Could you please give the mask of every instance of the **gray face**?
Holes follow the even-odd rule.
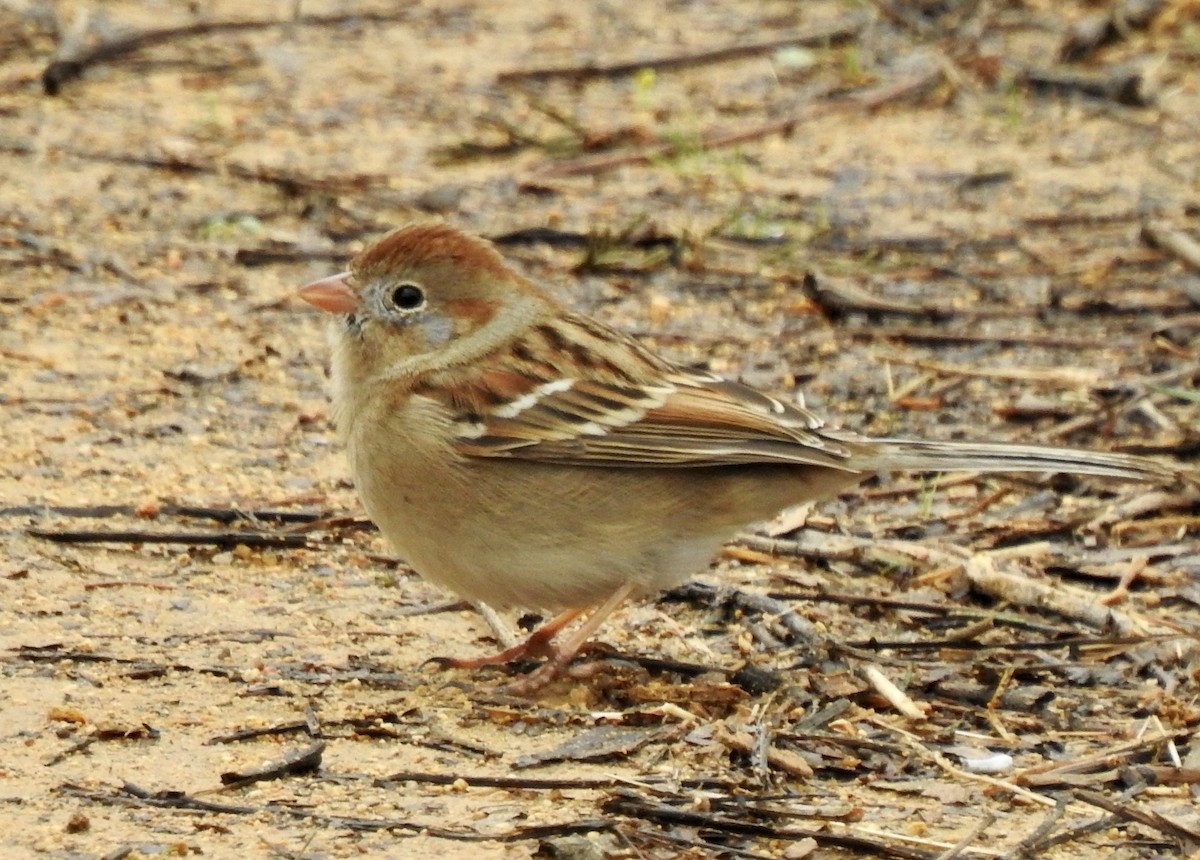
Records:
[[[442,347],[457,334],[454,320],[431,302],[427,290],[415,279],[405,278],[396,281],[388,280],[368,284],[363,293],[363,306],[360,312],[346,316],[346,329],[357,337],[369,321],[376,321],[388,328],[404,330],[413,349],[423,353]]]

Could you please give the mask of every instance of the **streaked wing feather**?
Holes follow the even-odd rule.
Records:
[[[747,387],[704,374],[676,372],[644,385],[589,379],[558,390],[539,380],[532,381],[529,392],[543,391],[512,414],[474,415],[456,445],[465,454],[482,457],[506,457],[558,464],[636,467],[662,466],[688,467],[769,463],[808,464],[845,469],[851,452],[841,443],[819,434],[820,421],[808,412],[780,402]]]

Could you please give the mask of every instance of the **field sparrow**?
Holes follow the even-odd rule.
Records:
[[[671,588],[702,568],[736,532],[791,505],[836,493],[875,473],[897,470],[1057,471],[1127,478],[1171,480],[1176,470],[1137,456],[1018,445],[873,439],[824,428],[819,417],[797,406],[705,372],[678,368],[618,330],[564,307],[507,265],[490,244],[445,225],[423,224],[401,228],[376,242],[352,260],[349,271],[314,282],[299,291],[304,300],[336,316],[331,327],[334,413],[366,511],[418,573],[466,597],[495,605],[565,610],[519,646],[489,659],[446,661],[463,667],[543,655],[547,662],[513,688],[531,693],[562,672],[584,641],[622,600]],[[554,644],[555,635],[587,607],[599,607],[565,642]]]

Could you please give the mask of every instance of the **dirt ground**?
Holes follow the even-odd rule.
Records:
[[[747,535],[691,587],[621,611],[597,639],[618,657],[602,676],[553,686],[533,702],[505,696],[503,671],[439,671],[424,660],[496,648],[481,617],[411,573],[365,523],[328,418],[323,322],[293,294],[393,225],[437,217],[496,240],[510,260],[575,306],[634,332],[668,355],[804,401],[836,423],[874,434],[1018,440],[1144,453],[1194,469],[1200,444],[1200,7],[1192,0],[1146,3],[961,2],[415,3],[46,2],[0,1],[0,719],[0,846],[5,857],[696,857],[1200,857],[1200,494],[1186,489],[1067,477],[891,476]],[[254,771],[302,754],[290,769]]]

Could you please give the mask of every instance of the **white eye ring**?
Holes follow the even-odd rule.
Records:
[[[387,295],[388,302],[396,309],[402,311],[414,311],[424,306],[426,302],[425,291],[418,284],[407,282],[394,287]]]

